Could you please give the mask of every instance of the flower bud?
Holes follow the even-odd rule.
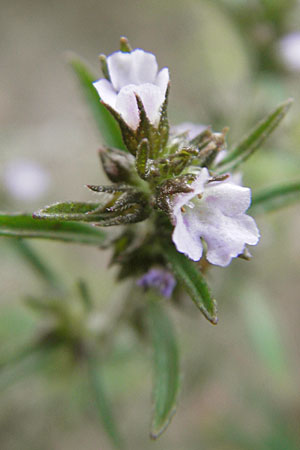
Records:
[[[102,164],[104,170],[109,179],[113,182],[123,182],[130,183],[134,177],[135,167],[135,160],[132,155],[121,150],[108,148],[102,148],[99,150],[99,154]]]

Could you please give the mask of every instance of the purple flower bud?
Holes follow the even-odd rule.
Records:
[[[170,298],[176,284],[176,281],[172,274],[168,271],[163,269],[150,269],[147,273],[137,280],[137,285],[144,288],[146,290],[150,288],[156,288],[164,297]]]

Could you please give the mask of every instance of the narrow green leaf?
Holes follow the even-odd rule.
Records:
[[[110,403],[105,389],[100,369],[95,359],[93,356],[89,356],[88,361],[88,374],[89,382],[94,401],[104,428],[115,448],[119,449],[123,449],[122,441],[113,416]]]
[[[98,212],[102,205],[100,203],[84,202],[58,202],[42,209],[34,213],[33,217],[37,219],[51,219],[77,221],[82,221],[93,222],[97,221],[97,216],[96,211]]]
[[[118,124],[111,114],[107,110],[100,101],[98,94],[92,83],[97,79],[89,70],[84,63],[79,60],[78,57],[71,57],[70,63],[77,77],[88,105],[94,117],[97,126],[103,138],[106,145],[126,150],[125,149]]]
[[[217,324],[218,320],[217,315],[217,306],[216,301],[212,296],[209,288],[203,276],[195,263],[190,260],[184,255],[176,251],[175,247],[165,246],[165,256],[170,264],[176,277],[189,294],[196,305],[207,319],[213,324]]]
[[[150,436],[154,439],[158,438],[162,434],[169,424],[171,419],[175,412],[176,408],[176,404],[179,388],[179,353],[172,323],[171,322],[157,298],[150,299],[149,306],[150,330],[151,330],[154,352],[154,409]]]
[[[226,157],[218,164],[217,169],[220,168],[222,173],[233,170],[252,155],[264,142],[273,131],[279,124],[285,116],[293,103],[293,99],[288,99],[288,100],[279,105],[275,110],[264,118],[253,128],[251,132],[247,135],[238,143],[234,149],[230,151]]]
[[[295,182],[272,187],[268,189],[264,189],[258,192],[253,194],[252,198],[252,202],[251,206],[249,210],[252,214],[256,214],[268,212],[284,207],[296,202],[300,202],[300,182]]]
[[[99,229],[86,224],[67,222],[52,220],[39,220],[33,219],[31,215],[23,214],[8,214],[0,213],[0,236],[30,238],[37,238],[57,240],[100,246],[104,243],[106,237],[106,233]]]

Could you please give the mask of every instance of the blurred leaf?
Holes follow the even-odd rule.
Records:
[[[0,236],[31,238],[38,238],[58,240],[69,242],[81,243],[85,244],[102,246],[105,240],[106,235],[103,231],[89,225],[69,222],[56,221],[52,219],[48,220],[46,219],[40,220],[34,219],[31,215],[23,214],[6,214],[0,213]]]
[[[218,164],[217,169],[221,167],[221,173],[234,170],[239,165],[252,155],[257,150],[280,123],[287,113],[293,102],[293,98],[288,100],[279,105],[275,110],[263,119],[253,128],[251,132],[240,141],[234,149],[230,151],[226,157]]]
[[[81,300],[86,310],[89,311],[92,309],[93,303],[88,286],[86,282],[84,280],[80,279],[79,281],[78,279],[77,285]]]
[[[176,340],[172,324],[165,312],[163,308],[159,303],[158,299],[154,298],[149,303],[150,326],[154,350],[154,368],[155,372],[154,385],[154,409],[150,436],[155,439],[162,434],[169,424],[171,419],[175,412],[176,408],[176,404],[179,388],[179,354]]]
[[[8,356],[0,358],[0,391],[7,389],[8,387],[17,382],[22,380],[27,377],[36,375],[39,371],[47,368],[51,357],[52,357],[57,347],[56,345],[43,346],[37,345],[33,343],[33,344],[20,350],[20,351]]]
[[[217,315],[217,306],[216,301],[212,296],[209,288],[203,276],[195,263],[190,260],[184,255],[180,253],[173,247],[169,246],[165,246],[165,255],[173,270],[176,277],[189,294],[196,305],[207,319],[213,324],[217,324],[218,320]]]
[[[36,343],[32,343],[32,344],[12,353],[13,354],[4,355],[6,356],[1,355],[0,360],[0,369],[1,371],[6,368],[12,365],[21,361],[36,352],[38,348],[37,347]]]
[[[125,149],[122,139],[118,123],[102,104],[98,94],[92,83],[96,80],[96,78],[83,63],[76,57],[72,57],[70,63],[77,77],[87,102],[93,115],[99,130],[104,140],[104,142],[107,146],[114,147],[121,149]]]
[[[41,258],[37,251],[30,246],[30,244],[22,239],[15,239],[11,240],[12,244],[23,257],[27,263],[29,263],[36,272],[51,286],[57,289],[62,289],[62,283],[58,276],[48,265],[45,260]]]
[[[278,209],[289,205],[296,202],[300,202],[300,182],[296,182],[283,185],[273,187],[268,189],[264,189],[258,192],[253,194],[251,206],[249,210],[252,214],[263,213]]]
[[[257,353],[273,375],[281,377],[287,374],[287,369],[286,365],[285,352],[280,337],[279,324],[277,324],[270,307],[262,294],[258,291],[254,291],[251,288],[251,293],[249,292],[243,296],[244,300],[241,305],[244,310],[244,318],[253,346]]]
[[[40,314],[44,317],[47,315],[44,313],[52,314],[60,318],[65,315],[64,313],[66,308],[65,307],[64,297],[42,297],[26,296],[25,301],[25,305],[35,312]]]
[[[97,408],[100,417],[105,430],[107,434],[116,448],[119,449],[123,448],[122,442],[112,413],[111,407],[104,385],[100,369],[93,355],[88,357],[88,374],[90,386],[95,404]]]

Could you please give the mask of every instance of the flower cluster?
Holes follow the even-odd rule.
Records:
[[[245,213],[251,202],[251,190],[236,184],[235,178],[229,173],[218,176],[218,164],[226,154],[225,133],[213,133],[209,127],[188,123],[183,123],[169,129],[166,109],[169,87],[169,72],[166,67],[159,71],[155,55],[140,49],[131,50],[127,40],[121,38],[121,49],[108,57],[101,55],[101,59],[104,77],[94,83],[102,103],[113,115],[119,123],[129,153],[119,150],[105,148],[101,150],[101,158],[104,169],[115,186],[109,189],[117,195],[115,203],[106,212],[112,212],[121,207],[122,211],[117,220],[107,224],[138,222],[149,218],[149,225],[142,244],[144,263],[140,266],[145,272],[163,259],[154,244],[162,238],[172,240],[178,251],[197,262],[204,256],[212,265],[227,266],[236,257],[243,253],[246,245],[256,245],[260,236],[254,220]],[[131,242],[121,256],[118,251],[118,262],[134,262],[129,259],[129,254],[136,256],[138,245]],[[165,216],[164,227],[169,232],[160,234],[159,225],[163,220]],[[152,277],[148,274],[143,282],[143,286],[151,284]],[[105,188],[92,186],[93,191],[104,192]],[[153,246],[150,252],[148,240],[150,234]],[[130,214],[126,212],[130,204]]]
[[[167,256],[169,250],[184,254],[192,261],[201,261],[197,271],[211,264],[225,267],[236,257],[248,258],[247,245],[257,245],[259,233],[253,218],[246,214],[251,202],[251,190],[241,185],[241,178],[228,163],[233,155],[226,149],[226,129],[216,133],[208,126],[186,122],[170,128],[168,118],[168,99],[170,88],[169,72],[167,68],[159,69],[154,55],[141,49],[132,50],[126,38],[121,38],[121,49],[109,56],[100,55],[103,77],[93,83],[103,106],[111,115],[119,134],[117,142],[123,141],[123,148],[101,147],[99,154],[104,171],[111,183],[106,185],[87,185],[88,188],[99,195],[99,200],[92,203],[69,202],[50,206],[34,214],[38,218],[54,217],[63,220],[83,220],[102,227],[123,225],[107,244],[113,247],[112,263],[119,266],[119,278],[136,277],[144,290],[153,287],[166,296],[172,295],[173,286],[165,272],[170,270],[173,257]]]

